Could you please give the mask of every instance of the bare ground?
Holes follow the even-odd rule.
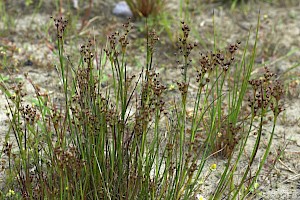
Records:
[[[229,43],[238,40],[245,41],[251,27],[253,27],[250,39],[250,46],[254,43],[254,35],[259,9],[261,22],[259,33],[256,71],[266,64],[285,81],[286,94],[285,101],[285,110],[281,115],[276,128],[276,132],[270,156],[260,177],[260,194],[252,198],[259,199],[298,199],[300,192],[300,104],[299,98],[300,88],[300,71],[298,67],[288,73],[284,73],[291,67],[299,64],[300,52],[300,5],[298,1],[286,1],[288,5],[263,3],[248,4],[232,11],[227,7],[217,3],[199,3],[195,0],[190,2],[189,8],[191,15],[190,25],[193,30],[193,37],[201,44],[197,51],[205,52],[213,47],[213,12],[215,23],[218,45],[222,48]],[[23,74],[28,73],[30,78],[44,90],[49,92],[53,98],[59,98],[60,85],[55,67],[59,63],[52,50],[55,46],[55,31],[50,16],[57,14],[55,5],[49,1],[45,1],[39,9],[33,12],[34,5],[27,7],[17,1],[8,1],[6,11],[14,17],[14,23],[9,23],[9,27],[5,27],[4,23],[0,21],[0,49],[2,46],[0,57],[2,65],[0,69],[2,76],[8,77],[7,85],[11,85],[19,80],[24,78]],[[122,20],[111,15],[112,3],[108,1],[96,1],[86,18],[84,14],[88,12],[88,3],[83,3],[78,23],[74,23],[73,33],[82,35],[73,43],[74,37],[67,37],[67,54],[74,55],[70,57],[76,59],[74,53],[78,54],[80,44],[91,36],[103,44],[106,39],[106,35],[121,27]],[[171,42],[172,38],[163,33],[157,48],[155,63],[165,84],[173,84],[180,73],[175,64],[175,59],[171,57],[175,50]],[[8,129],[8,119],[6,115],[6,102],[4,94],[0,92],[0,134],[3,139]],[[130,69],[133,74],[139,70],[138,63],[145,62],[141,50],[135,46],[129,47],[140,52],[134,54]],[[141,28],[143,23],[136,21],[132,36],[133,42],[143,35]],[[284,153],[271,172],[270,169],[277,153],[278,148],[282,146],[287,143]],[[168,3],[167,12],[175,12],[178,8],[177,1],[173,0]],[[25,87],[29,97],[30,102],[30,95],[34,95],[34,90],[30,84],[26,82]],[[175,29],[179,30],[179,23],[171,23],[171,30]],[[211,188],[207,185],[203,191],[204,196],[209,193]],[[264,143],[266,143],[270,129],[266,128]],[[89,20],[94,19],[90,24],[83,24],[81,19]],[[65,9],[63,15],[68,15],[68,11],[75,13],[79,11]],[[217,164],[222,165],[223,160],[216,159]],[[257,136],[251,135],[252,141]],[[177,31],[172,35],[176,38]],[[217,179],[212,177],[211,182]],[[3,61],[7,56],[7,62]],[[250,154],[250,150],[245,154]]]

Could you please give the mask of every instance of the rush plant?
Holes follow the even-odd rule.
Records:
[[[178,40],[177,64],[174,70],[181,70],[183,77],[176,79],[177,87],[176,98],[168,94],[162,78],[154,66],[155,46],[160,39],[155,31],[148,31],[146,38],[146,61],[139,74],[131,74],[127,69],[128,58],[132,53],[128,47],[131,28],[130,22],[123,24],[123,30],[109,35],[107,45],[102,49],[98,49],[96,41],[89,39],[80,49],[80,57],[77,66],[73,66],[65,52],[65,31],[69,22],[61,18],[53,18],[56,29],[59,79],[62,84],[63,100],[55,104],[50,94],[44,92],[25,74],[26,79],[32,84],[36,94],[35,104],[26,103],[22,82],[9,89],[1,79],[1,89],[6,93],[8,114],[10,121],[10,125],[2,153],[6,181],[4,193],[8,195],[19,195],[26,199],[174,199],[186,199],[199,198],[205,196],[209,199],[244,199],[254,187],[270,150],[278,115],[283,110],[281,100],[283,92],[281,83],[274,79],[274,75],[267,67],[262,77],[250,78],[257,48],[255,44],[249,60],[245,56],[248,48],[247,41],[240,59],[237,59],[241,43],[237,42],[222,50],[215,49],[210,52],[203,53],[196,59],[197,65],[193,63],[192,52],[198,48],[190,37],[190,25],[181,21],[181,34]],[[266,148],[257,169],[253,174],[253,164],[261,145],[264,120],[271,112],[273,125]],[[203,193],[201,187],[216,170],[220,170],[221,174],[214,191]],[[258,133],[248,161],[243,157],[249,136],[254,130]],[[209,160],[214,155],[222,155],[227,162],[225,167],[219,166]],[[104,79],[104,71],[109,67],[113,77],[109,80]],[[245,168],[240,179],[234,176],[238,168]],[[196,93],[192,97],[190,84],[196,85]],[[241,160],[246,161],[246,166],[241,165]],[[15,143],[8,138],[13,135]]]

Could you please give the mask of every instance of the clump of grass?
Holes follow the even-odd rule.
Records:
[[[164,0],[126,0],[126,1],[133,13],[135,17],[147,17],[151,15],[153,16],[157,16],[163,9],[163,5],[167,2]]]
[[[7,164],[3,166],[6,173],[6,183],[4,193],[11,195],[16,193],[24,198],[71,199],[189,199],[202,195],[200,187],[217,168],[216,164],[208,164],[207,160],[213,155],[220,152],[225,156],[227,162],[216,188],[207,198],[213,199],[245,197],[253,187],[269,152],[275,129],[277,117],[282,110],[281,98],[283,92],[281,84],[273,79],[273,74],[266,68],[263,78],[249,80],[255,57],[255,46],[248,64],[245,57],[247,46],[239,63],[235,57],[239,48],[240,42],[230,45],[225,51],[217,50],[200,55],[199,65],[193,67],[191,54],[198,46],[189,38],[190,26],[182,21],[181,28],[182,32],[178,42],[178,63],[182,71],[182,78],[177,80],[179,98],[169,102],[165,98],[173,99],[166,94],[166,87],[154,66],[154,48],[159,39],[155,31],[147,33],[146,62],[139,75],[130,74],[127,70],[127,56],[131,54],[127,48],[131,26],[129,22],[124,24],[124,30],[111,34],[108,38],[108,44],[104,49],[98,50],[95,40],[90,40],[80,48],[81,55],[77,68],[72,65],[64,51],[64,34],[68,21],[58,17],[54,22],[56,27],[60,77],[63,87],[64,100],[59,104],[54,104],[49,94],[43,92],[29,77],[25,76],[35,89],[37,102],[33,106],[24,101],[25,95],[22,82],[9,90],[1,80],[1,86],[7,95],[10,127],[2,153],[2,158]],[[273,113],[273,126],[267,147],[255,175],[250,177],[249,173],[260,146],[264,121],[270,109]],[[246,146],[249,135],[255,128],[254,119],[259,118],[256,142],[241,180],[235,179],[234,176]],[[103,70],[109,61],[112,74],[111,87],[104,87]],[[248,86],[252,86],[252,94],[249,98],[249,113],[242,112],[244,102],[249,91]],[[194,98],[189,94],[191,81],[197,83],[197,93]],[[203,130],[204,140],[197,140],[200,129]],[[9,140],[9,134],[13,134],[16,144]],[[189,106],[193,108],[192,115],[187,115]],[[196,77],[189,76],[191,70],[195,70]]]

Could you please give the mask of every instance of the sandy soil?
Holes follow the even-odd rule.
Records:
[[[275,2],[274,4],[264,3],[248,4],[232,11],[227,7],[218,3],[197,3],[197,0],[192,0],[188,9],[191,14],[191,29],[193,29],[193,36],[200,44],[198,51],[204,52],[212,47],[213,43],[213,16],[213,9],[215,14],[215,22],[218,44],[221,48],[231,42],[238,40],[244,41],[251,27],[256,27],[259,9],[261,22],[259,34],[257,59],[256,68],[257,72],[265,63],[284,80],[286,89],[285,106],[286,110],[281,114],[277,127],[271,154],[265,167],[260,177],[261,184],[260,189],[261,194],[256,196],[255,199],[299,199],[300,191],[300,95],[300,71],[297,67],[288,73],[284,73],[292,67],[300,63],[300,4],[297,0],[287,1],[286,5]],[[0,50],[0,71],[2,76],[8,77],[7,84],[10,85],[24,78],[23,74],[28,73],[30,78],[44,90],[49,92],[55,100],[60,98],[58,93],[60,86],[55,65],[59,62],[53,53],[55,34],[54,28],[50,16],[56,15],[57,11],[55,4],[50,1],[45,1],[38,10],[34,10],[35,4],[28,6],[15,0],[7,2],[7,12],[13,16],[13,20],[7,28],[4,22],[0,22],[0,48],[6,48]],[[79,46],[90,36],[95,36],[99,42],[104,42],[107,34],[119,28],[124,20],[116,17],[111,14],[113,6],[110,0],[104,1],[95,1],[91,10],[89,11],[88,3],[82,3],[82,10],[68,9],[62,10],[63,14],[67,15],[71,12],[78,13],[79,18],[78,23],[72,21],[74,28],[71,32],[79,34],[78,38],[67,37],[67,54],[78,53]],[[161,55],[154,60],[160,68],[162,78],[166,84],[172,84],[180,73],[173,69],[175,59],[170,58],[175,51],[170,39],[164,31],[161,37],[162,42],[158,45],[156,54]],[[0,91],[0,141],[1,145],[8,128],[8,120],[5,107],[6,103],[4,94]],[[136,40],[143,35],[142,23],[136,20],[131,40]],[[134,63],[143,62],[142,52],[134,54],[130,69],[132,73],[137,72],[139,68]],[[271,165],[277,153],[277,149],[285,145],[287,145],[281,158],[276,164],[274,169],[269,173]],[[166,12],[177,12],[178,6],[175,0],[168,3]],[[30,84],[26,82],[25,87],[28,94],[28,100],[30,103],[30,95],[34,95],[34,90]],[[250,47],[254,42],[254,29],[250,38]],[[179,23],[170,24],[172,30],[179,27]],[[138,50],[136,46],[129,47]],[[254,141],[255,135],[250,136]],[[17,10],[18,14],[12,15]],[[70,58],[76,58],[75,54]],[[8,61],[4,62],[6,56]],[[219,160],[220,165],[223,160]]]

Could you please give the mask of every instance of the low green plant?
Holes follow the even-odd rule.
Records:
[[[226,168],[218,167],[223,172],[215,190],[206,197],[212,199],[231,199],[244,198],[256,185],[258,176],[269,152],[275,129],[277,117],[282,110],[280,100],[283,92],[280,82],[272,80],[274,75],[266,68],[264,77],[249,80],[255,58],[256,46],[253,48],[250,59],[246,59],[247,42],[240,61],[236,59],[241,42],[229,45],[225,50],[215,50],[200,55],[197,65],[193,67],[191,53],[198,47],[190,38],[190,27],[185,22],[181,22],[181,33],[178,43],[177,62],[182,72],[182,77],[177,79],[177,97],[168,96],[167,89],[154,66],[154,48],[159,38],[154,30],[147,33],[146,60],[139,75],[129,74],[127,67],[127,56],[131,54],[127,48],[131,26],[130,22],[123,24],[124,30],[110,34],[106,48],[99,50],[94,40],[89,40],[86,44],[81,46],[79,63],[76,67],[72,65],[65,53],[65,32],[68,21],[58,17],[54,21],[57,33],[57,53],[59,60],[59,72],[62,85],[63,100],[59,103],[54,103],[50,94],[42,91],[27,75],[25,76],[35,89],[36,99],[34,104],[27,104],[24,100],[23,84],[19,83],[10,89],[1,81],[1,88],[7,95],[10,126],[4,145],[2,159],[6,160],[5,170],[6,174],[5,194],[21,194],[23,198],[68,199],[186,199],[197,198],[202,195],[201,186],[217,168],[216,164],[207,162],[211,156],[219,154],[224,156],[227,160]],[[255,175],[250,177],[249,173],[261,143],[264,120],[271,109],[273,113],[273,126],[267,147]],[[242,178],[237,180],[234,176],[241,160],[250,134],[255,128],[255,118],[259,118],[256,141]],[[104,70],[107,66],[111,67],[112,79],[104,81]],[[190,83],[197,84],[196,96],[190,96]],[[15,148],[9,138],[11,133],[15,139]],[[248,112],[245,104],[249,93]],[[190,70],[194,70],[195,77],[189,75]],[[198,140],[199,136],[203,136],[204,140]],[[248,89],[252,86],[252,94]]]

